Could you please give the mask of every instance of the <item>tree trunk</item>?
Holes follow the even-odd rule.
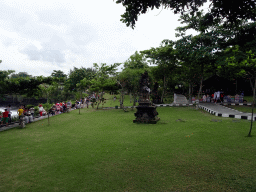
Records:
[[[79,107],[78,105],[79,109],[79,115],[80,113],[81,103],[80,105],[79,103]],[[80,99],[78,100],[79,102],[80,103],[80,102],[81,96],[81,91],[80,93]]]
[[[136,98],[137,96],[135,92],[133,95],[133,108],[136,104]]]
[[[203,77],[201,79],[200,86],[198,94],[198,100],[200,97],[200,95],[202,91]]]
[[[189,101],[191,104],[192,100],[191,93],[192,89],[191,91],[192,85],[193,84],[189,83]]]
[[[49,111],[48,113],[48,126],[49,124]]]
[[[164,78],[164,83],[163,90],[161,98],[161,103],[163,103],[163,99],[165,90],[165,75]]]
[[[122,109],[124,106],[123,107],[124,98],[124,92],[122,92]]]
[[[120,108],[123,108],[123,88],[120,95]]]
[[[136,107],[136,95],[137,97],[136,93],[133,93],[133,108],[132,108],[133,110],[135,105]]]
[[[252,109],[251,124],[250,129],[248,135],[248,137],[251,137],[251,133],[253,124],[253,112],[255,101],[255,93],[256,89],[255,91],[256,87],[256,76],[254,79],[255,83],[254,81],[253,94],[253,100]]]

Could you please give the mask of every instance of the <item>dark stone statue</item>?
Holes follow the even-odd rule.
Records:
[[[149,81],[148,74],[146,71],[144,74],[142,74],[140,81],[140,91],[139,96],[140,94],[139,101],[139,106],[135,107],[137,108],[137,112],[135,113],[136,119],[132,121],[134,122],[141,123],[147,123],[156,124],[157,121],[161,119],[157,117],[158,113],[156,110],[156,106],[152,106],[152,104],[149,97],[150,95],[150,90],[149,85],[150,85]]]
[[[150,83],[149,82],[148,73],[146,72],[143,74],[142,75],[140,81],[140,98],[139,98],[141,103],[146,102],[150,102],[149,97],[150,93],[150,89],[149,87]]]

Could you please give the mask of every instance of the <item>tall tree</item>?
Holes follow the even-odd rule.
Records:
[[[171,83],[172,75],[174,75],[174,73],[173,73],[177,66],[177,61],[176,52],[174,48],[175,43],[173,41],[169,40],[163,40],[160,46],[156,48],[152,48],[148,50],[141,51],[141,53],[145,54],[147,58],[150,58],[152,63],[157,65],[157,68],[154,69],[154,74],[156,78],[157,78],[159,82],[161,87],[163,87],[161,98],[161,102],[163,102],[163,98],[164,96],[169,83]]]
[[[206,34],[201,34],[194,37],[192,35],[186,36],[176,42],[176,45],[177,55],[180,61],[182,61],[181,65],[182,65],[184,71],[183,72],[187,78],[187,82],[189,82],[189,94],[191,100],[191,96],[193,85],[198,85],[199,83],[198,98],[201,93],[203,84],[202,84],[204,79],[215,70],[215,58],[213,52],[215,46],[214,41],[211,36],[212,35]]]
[[[63,71],[59,70],[53,70],[52,74],[50,75],[53,77],[59,78],[63,77],[67,77],[67,76]]]
[[[145,56],[143,53],[139,53],[136,51],[135,53],[128,58],[129,59],[124,62],[124,68],[137,69],[147,68],[148,66]]]
[[[248,51],[245,53],[240,50],[239,51],[239,46],[235,46],[231,48],[229,48],[225,51],[229,51],[232,50],[233,54],[234,55],[226,59],[227,65],[226,67],[228,67],[232,69],[235,76],[241,76],[246,77],[250,79],[250,84],[253,91],[253,99],[252,110],[251,125],[250,130],[248,134],[249,138],[251,135],[252,128],[253,122],[253,110],[255,102],[256,90],[256,56],[255,52],[249,51]],[[241,56],[242,54],[242,58]]]
[[[146,71],[150,74],[149,76],[151,79],[151,83],[152,81],[152,76],[150,72],[150,68],[133,69],[129,68],[125,68],[118,76],[118,81],[121,86],[122,90],[121,91],[122,94],[126,89],[126,91],[132,95],[133,99],[133,106],[137,105],[136,104],[136,99],[138,96],[140,86],[139,82],[142,74]],[[122,98],[123,94],[121,96]],[[122,107],[121,105],[120,107]]]
[[[103,93],[104,91],[113,90],[117,85],[116,79],[114,78],[113,78],[116,74],[117,68],[121,63],[115,63],[110,65],[106,65],[106,63],[101,63],[101,65],[99,65],[96,63],[94,63],[94,67],[96,70],[96,76],[89,82],[90,86],[89,90],[95,92],[96,92],[97,96],[100,92],[100,98],[97,107],[98,110],[99,104],[104,102]],[[112,76],[112,79],[111,77],[109,76]]]
[[[78,84],[82,79],[87,78],[85,79],[90,80],[93,79],[96,75],[96,70],[91,68],[85,68],[83,67],[79,68],[81,69],[74,67],[74,69],[70,71],[67,81],[65,84],[65,89],[71,91],[76,91],[77,87],[76,86],[77,82]]]

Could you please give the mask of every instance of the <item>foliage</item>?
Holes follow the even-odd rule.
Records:
[[[94,63],[94,67],[96,70],[96,74],[95,78],[89,81],[89,91],[94,92],[98,95],[100,91],[100,98],[103,98],[103,92],[106,91],[110,91],[117,90],[117,84],[115,76],[116,75],[117,67],[122,63],[115,63],[110,65],[106,65],[106,63],[101,63],[100,67],[97,63]],[[101,102],[101,99],[98,103],[97,108],[98,110],[98,107]],[[110,77],[111,76],[113,77]]]
[[[76,84],[81,83],[79,82],[85,78],[88,80],[92,80],[96,75],[96,70],[91,68],[85,68],[81,67],[80,69],[75,67],[74,68],[74,69],[70,71],[67,81],[65,83],[65,89],[71,91],[77,91],[76,88],[77,90]]]
[[[148,68],[148,65],[144,54],[142,52],[141,54],[136,51],[134,54],[129,57],[129,59],[124,62],[124,66],[125,70],[126,68],[135,69],[143,69]]]
[[[141,51],[141,53],[145,54],[147,58],[151,58],[150,62],[157,65],[157,67],[152,68],[152,72],[155,79],[155,83],[158,83],[163,89],[162,88],[161,98],[161,102],[163,102],[163,97],[166,91],[167,87],[169,87],[173,86],[173,77],[178,63],[175,49],[174,48],[175,43],[173,41],[169,40],[163,40],[160,46],[156,48],[152,48],[148,50]]]
[[[39,114],[39,108],[40,107],[36,106],[33,108],[35,109],[34,112],[34,116],[38,116]]]
[[[16,74],[15,73],[11,74],[10,78],[17,78],[21,77],[25,78],[28,77],[32,77],[32,75],[30,75],[26,72],[20,72]]]
[[[235,75],[240,76],[244,76],[249,78],[250,80],[251,87],[253,91],[253,95],[252,114],[253,117],[253,110],[255,102],[256,92],[256,56],[255,52],[252,52],[251,50],[244,53],[239,50],[239,46],[236,46],[230,49],[234,52],[234,56],[232,56],[226,59],[229,68],[233,69]],[[245,54],[245,58],[241,61],[240,62],[237,56],[241,54]],[[248,136],[251,137],[252,126],[253,124],[253,120],[251,120],[251,125],[250,130]],[[226,50],[229,51],[229,49]]]
[[[64,78],[68,76],[62,71],[60,70],[53,70],[52,74],[50,75],[53,77],[60,78]]]
[[[138,15],[146,13],[149,9],[153,10],[155,8],[157,9],[161,7],[173,10],[175,14],[179,13],[183,14],[188,13],[193,16],[199,13],[199,8],[203,6],[208,0],[182,0],[184,1],[176,0],[169,1],[167,0],[156,0],[152,1],[136,0],[137,1],[129,0],[116,0],[116,3],[119,4],[121,3],[125,8],[125,13],[121,17],[121,21],[128,26],[135,27],[135,23],[138,19]],[[205,15],[204,20],[204,25],[210,26],[220,19],[225,21],[226,24],[232,24],[232,26],[236,25],[241,20],[250,20],[256,21],[256,11],[255,13],[256,6],[256,2],[253,0],[241,0],[237,1],[233,0],[232,1],[220,0],[213,0],[209,7],[209,12]]]
[[[91,98],[91,100],[90,100],[92,108],[94,108],[94,107],[97,102],[96,98]]]
[[[54,98],[53,97],[53,95],[57,88],[57,84],[50,85],[46,84],[40,84],[39,87],[40,88],[42,92],[41,93],[46,99],[47,97],[47,103],[49,103],[50,99]]]
[[[10,70],[4,71],[6,70],[0,70],[0,81],[3,81],[8,78],[9,75],[15,72],[14,70]]]
[[[234,76],[238,77],[242,77],[249,78],[253,81],[256,77],[256,54],[250,50],[250,51],[242,52],[237,44],[235,47],[229,48],[226,49],[225,52],[229,52],[231,51],[233,52],[233,56],[227,57],[226,60],[227,65],[225,67],[230,69],[231,70],[232,70]]]

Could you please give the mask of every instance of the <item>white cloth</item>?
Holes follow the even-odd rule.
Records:
[[[27,117],[29,117],[29,122],[33,122],[34,120],[33,121],[33,116],[31,115]]]
[[[220,91],[216,92],[216,95],[217,99],[220,99]]]
[[[214,99],[217,99],[217,92],[215,92],[214,95]]]
[[[26,124],[29,123],[29,117],[27,116],[23,117],[25,118],[25,122]]]
[[[44,111],[43,107],[39,107],[39,112],[43,112]]]

